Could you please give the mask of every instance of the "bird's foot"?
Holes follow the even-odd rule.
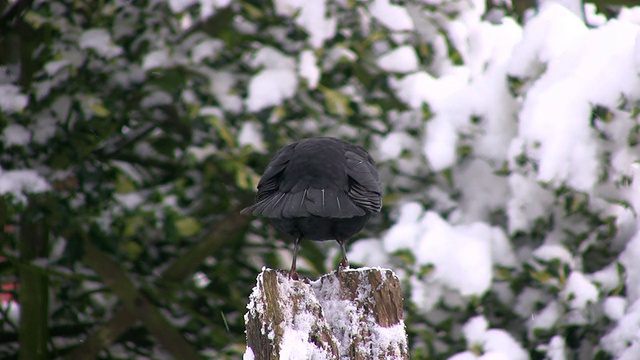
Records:
[[[297,272],[294,268],[293,270],[291,270],[289,274],[289,278],[293,280],[299,280],[299,277]]]
[[[350,268],[349,264],[344,262],[340,262],[338,267],[338,271],[342,271],[347,270]]]

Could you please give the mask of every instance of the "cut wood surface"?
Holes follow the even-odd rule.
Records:
[[[407,340],[403,319],[402,296],[399,280],[391,270],[378,268],[363,268],[335,271],[315,281],[290,279],[286,271],[265,269],[257,276],[257,283],[253,290],[245,319],[247,330],[247,349],[244,360],[283,359],[408,359]]]

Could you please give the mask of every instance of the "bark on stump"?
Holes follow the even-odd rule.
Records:
[[[406,333],[404,327],[400,281],[390,269],[362,268],[329,273],[315,281],[289,279],[287,271],[265,269],[257,276],[257,284],[253,290],[245,319],[247,330],[247,349],[244,360],[307,359],[354,359],[358,360],[381,359],[409,359]]]

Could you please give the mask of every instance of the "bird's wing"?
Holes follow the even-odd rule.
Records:
[[[273,159],[265,170],[258,185],[257,202],[275,193],[278,189],[281,175],[292,157],[296,143],[292,143],[284,147],[277,152]]]
[[[369,212],[379,212],[382,206],[381,195],[382,192],[376,167],[374,161],[364,150],[360,151],[351,151],[347,150],[345,155],[346,161],[347,174],[349,178],[349,187],[347,193],[349,197],[355,204]]]
[[[282,174],[292,157],[296,143],[292,143],[279,150],[269,164],[259,182],[257,195],[255,204],[246,208],[241,211],[242,214],[246,214],[263,215],[268,216],[265,212],[282,202],[282,194],[278,192],[279,181]]]

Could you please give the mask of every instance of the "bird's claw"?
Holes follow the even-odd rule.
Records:
[[[298,274],[296,270],[291,270],[289,274],[289,278],[293,280],[299,280],[299,278]]]

